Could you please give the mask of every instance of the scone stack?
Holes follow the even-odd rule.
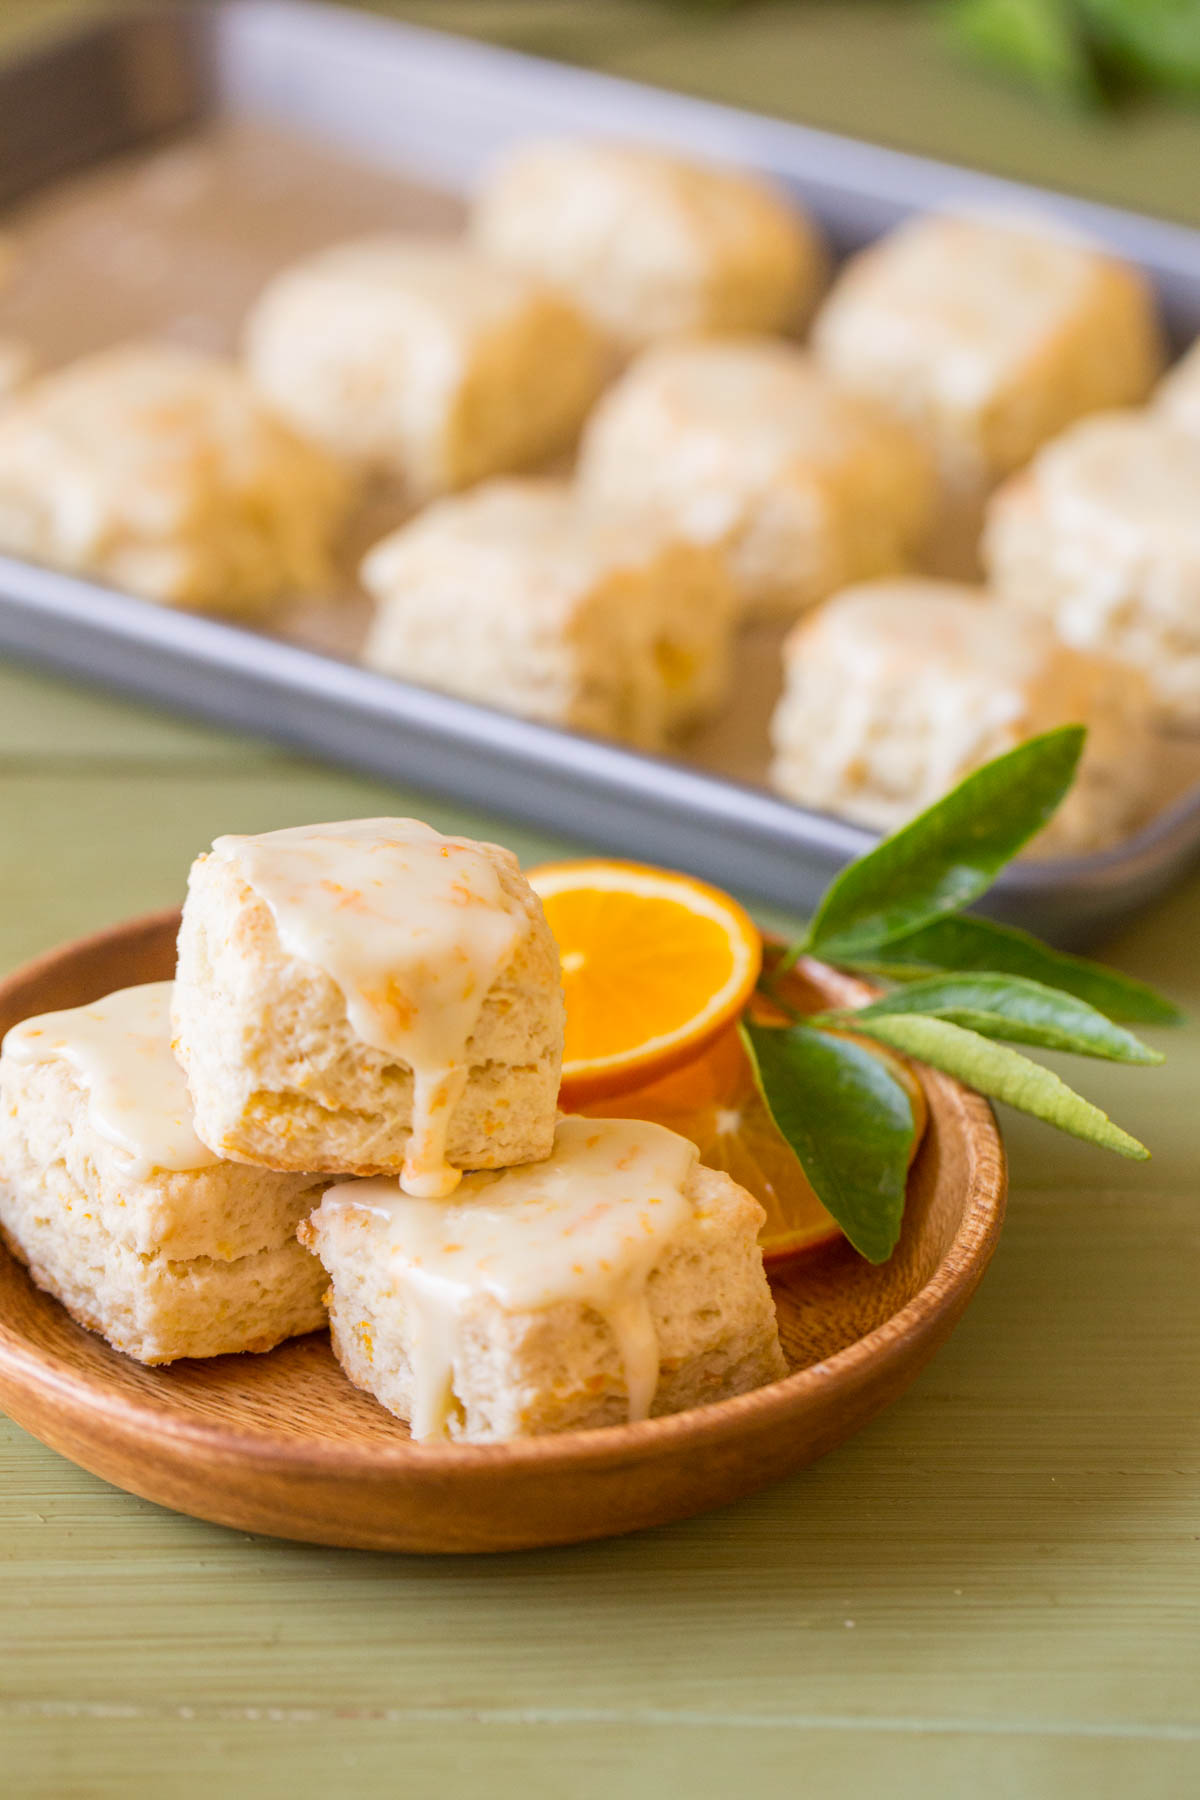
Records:
[[[175,979],[16,1026],[0,1053],[0,1226],[37,1281],[118,1348],[148,1363],[264,1348],[318,1325],[323,1286],[336,1353],[350,1377],[425,1437],[500,1438],[636,1419],[743,1391],[784,1372],[757,1236],[763,1209],[727,1177],[699,1168],[694,1145],[647,1122],[556,1118],[564,1025],[558,954],[539,902],[507,850],[384,818],[220,839],[192,868]]]

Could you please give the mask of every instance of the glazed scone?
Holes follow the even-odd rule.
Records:
[[[362,581],[378,605],[364,652],[366,661],[385,672],[540,720],[655,747],[677,728],[715,710],[727,691],[736,596],[721,549],[696,545],[648,523],[612,522],[582,506],[568,483],[536,478],[501,478],[433,506],[376,545],[362,564]]]
[[[890,406],[930,442],[950,488],[981,491],[1022,464],[1047,440],[1085,413],[1144,399],[1162,366],[1162,348],[1151,289],[1138,271],[1044,222],[997,217],[930,215],[914,218],[852,258],[838,278],[814,325],[813,346],[821,365],[840,381]]]
[[[192,866],[180,937],[174,1009],[174,1047],[187,1075],[199,1137],[223,1156],[272,1168],[363,1174],[399,1173],[412,1192],[451,1192],[463,1167],[492,1168],[538,1159],[551,1145],[562,1054],[563,1013],[558,954],[539,902],[506,849],[447,836],[411,819],[375,819],[293,828],[252,837],[224,837]]]
[[[215,356],[164,345],[132,343],[82,359],[35,381],[6,408],[0,421],[0,550],[89,576],[162,603],[236,614],[257,611],[284,591],[317,588],[329,577],[331,546],[348,504],[347,481],[331,459],[266,410],[235,366]]]
[[[1012,478],[991,501],[982,548],[991,583],[1006,601],[1047,618],[1065,641],[1080,648],[1103,652],[1145,675],[1161,722],[1187,729],[1200,728],[1200,438],[1157,412],[1128,411],[1083,420],[1040,453],[1029,469]]]
[[[1089,732],[1078,777],[1058,813],[1036,840],[1037,855],[1079,854],[1112,843],[1143,821],[1151,801],[1154,767],[1149,697],[1141,678],[1111,661],[1069,649],[1044,620],[999,605],[980,589],[925,577],[872,582],[843,592],[793,629],[785,647],[785,687],[772,722],[773,786],[802,804],[888,832],[928,806],[977,767],[1029,737],[1066,723],[1086,723]]]
[[[460,488],[491,474],[533,465],[569,447],[603,377],[600,337],[571,301],[536,278],[499,264],[458,241],[396,237],[374,238],[335,246],[287,269],[268,285],[252,310],[244,332],[248,368],[261,393],[297,427],[338,455],[401,484],[414,500]]]
[[[643,353],[596,407],[582,441],[578,480],[584,502],[620,514],[656,514],[691,541],[724,546],[745,614],[790,617],[850,581],[908,566],[933,513],[934,477],[929,456],[908,430],[875,404],[835,386],[800,349],[766,338],[664,343]]]
[[[1161,381],[1155,396],[1156,404],[1163,416],[1176,426],[1200,436],[1200,338]]]
[[[814,224],[761,178],[695,162],[657,148],[571,138],[525,144],[501,160],[486,177],[473,205],[471,228],[476,242],[494,256],[557,285],[597,322],[620,353],[628,353],[660,337],[689,332],[783,332],[797,329],[810,316],[826,271],[825,250]]]
[[[170,982],[117,991],[90,1006],[31,1018],[7,1033],[0,1056],[0,1231],[40,1286],[60,1300],[78,1322],[102,1334],[116,1348],[145,1364],[268,1349],[288,1337],[322,1327],[321,1270],[294,1239],[297,1227],[319,1198],[323,1182],[311,1174],[280,1174],[219,1162],[195,1135],[184,1078],[170,1050]]]
[[[469,1175],[452,1203],[410,1199],[390,1180],[347,1184],[331,1189],[300,1233],[332,1277],[327,1297],[334,1350],[350,1379],[406,1422],[417,1439],[498,1440],[604,1426],[674,1412],[747,1391],[787,1373],[756,1235],[765,1216],[758,1202],[725,1175],[700,1166],[695,1146],[661,1126],[635,1121],[570,1117],[560,1120],[548,1160],[497,1176]]]

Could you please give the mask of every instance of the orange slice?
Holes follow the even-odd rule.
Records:
[[[758,1238],[765,1262],[774,1265],[814,1250],[838,1238],[839,1229],[816,1196],[796,1156],[778,1130],[759,1093],[736,1028],[729,1028],[694,1061],[643,1087],[588,1104],[582,1109],[592,1115],[644,1118],[671,1128],[697,1145],[703,1165],[724,1171],[759,1199],[768,1215]],[[920,1141],[927,1115],[923,1090],[906,1063],[875,1046],[870,1046],[904,1085],[912,1101],[917,1127],[914,1148]]]
[[[687,875],[605,859],[546,864],[529,873],[560,949],[567,1018],[561,1105],[573,1110],[600,1096],[640,1086],[693,1059],[736,1018],[754,990],[763,954],[760,934],[744,910],[731,897]]]

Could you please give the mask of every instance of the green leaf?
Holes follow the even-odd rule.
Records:
[[[863,1019],[914,1013],[944,1018],[980,1035],[1125,1063],[1152,1065],[1162,1063],[1164,1057],[1085,1002],[1026,978],[987,973],[940,975],[916,982],[862,1008],[836,1015],[837,1022],[855,1030]]]
[[[959,0],[946,19],[951,40],[974,57],[1054,98],[1094,104],[1103,95],[1074,0]]]
[[[939,801],[842,872],[830,886],[802,944],[796,947],[835,961],[851,961],[971,903],[987,889],[1002,867],[1046,824],[1072,783],[1086,734],[1083,726],[1072,725],[1032,738],[974,772]]]
[[[1200,93],[1200,0],[1076,0],[1102,59],[1108,68],[1127,79],[1156,88],[1188,94]]]
[[[745,1023],[740,1030],[761,1092],[778,1128],[796,1154],[816,1194],[856,1250],[873,1263],[888,1259],[899,1237],[915,1126],[909,1096],[876,1055],[853,1041],[799,1025],[781,1029]]]
[[[855,1016],[854,1029],[949,1073],[984,1095],[1005,1102],[1077,1137],[1138,1161],[1150,1156],[1144,1146],[1112,1123],[1101,1110],[1077,1094],[1052,1072],[1012,1050],[946,1020],[916,1015],[895,1015],[865,1019],[861,1013]]]
[[[907,937],[890,942],[879,958],[858,961],[851,965],[864,974],[905,982],[939,970],[978,970],[1026,977],[1082,999],[1112,1020],[1145,1025],[1176,1025],[1184,1016],[1171,1002],[1144,983],[1093,962],[1051,949],[1021,930],[970,916],[943,918]]]

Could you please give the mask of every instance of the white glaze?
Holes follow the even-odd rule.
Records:
[[[409,1194],[438,1198],[454,1191],[460,1176],[444,1158],[449,1121],[468,1079],[467,1047],[490,989],[527,928],[519,903],[504,892],[494,862],[472,841],[444,836],[419,821],[384,818],[287,829],[252,837],[221,837],[213,853],[230,861],[272,914],[283,947],[290,955],[321,968],[341,990],[353,1029],[363,1041],[408,1065],[413,1071],[412,1130],[400,1182]]]
[[[553,1151],[547,1161],[493,1173],[468,1174],[453,1202],[410,1197],[391,1178],[344,1183],[327,1191],[320,1210],[365,1209],[387,1222],[386,1253],[408,1327],[412,1382],[411,1434],[418,1439],[445,1437],[464,1308],[483,1293],[510,1311],[540,1310],[565,1301],[587,1306],[606,1319],[616,1338],[623,1365],[631,1421],[648,1417],[658,1380],[658,1344],[647,1293],[648,1278],[663,1249],[691,1215],[683,1189],[699,1157],[694,1144],[659,1125],[637,1121],[567,1117],[558,1121]]]
[[[13,1027],[3,1039],[2,1054],[14,1062],[27,1065],[60,1059],[69,1065],[85,1091],[89,1126],[128,1159],[130,1176],[144,1181],[155,1169],[178,1172],[210,1167],[219,1160],[195,1135],[185,1078],[171,1051],[170,1013],[173,982],[159,982],[118,990],[93,1005],[34,1016]]]

